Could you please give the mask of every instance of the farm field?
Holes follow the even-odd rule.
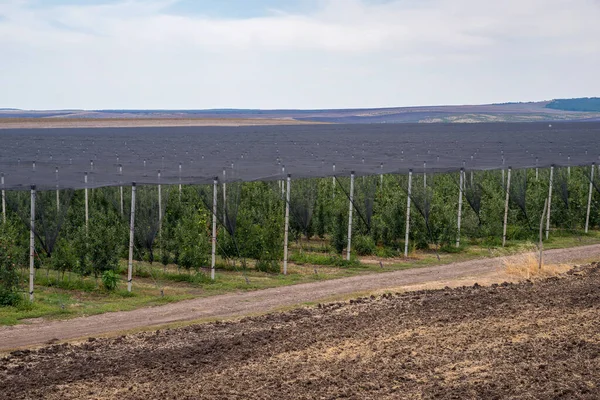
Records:
[[[67,312],[54,306],[54,314],[47,314],[42,318],[31,318],[20,320],[20,325],[0,327],[0,352],[8,352],[16,349],[63,342],[93,336],[106,336],[113,337],[126,333],[182,326],[219,320],[232,320],[286,310],[322,302],[343,300],[366,295],[460,286],[478,284],[487,285],[503,282],[518,282],[528,277],[539,275],[536,253],[519,253],[509,256],[470,260],[426,267],[395,270],[387,267],[378,273],[373,269],[363,269],[362,274],[336,279],[323,279],[287,286],[278,286],[257,290],[246,289],[220,294],[196,287],[196,297],[190,300],[170,303],[160,302],[157,294],[136,296],[119,301],[120,294],[112,295],[92,292],[86,302],[70,303]],[[566,271],[575,263],[583,264],[600,259],[600,244],[570,248],[548,250],[544,256],[545,265],[541,272],[545,276]],[[50,304],[44,299],[33,303],[31,308],[12,314],[4,314],[4,318],[47,310]],[[128,307],[141,307],[130,311],[99,313],[109,307],[111,312]],[[155,302],[156,307],[145,307],[141,304],[143,299]],[[64,320],[51,320],[72,317],[78,315],[88,315],[87,317]]]
[[[0,390],[8,398],[74,399],[83,397],[101,399],[278,398],[282,399],[337,398],[373,399],[392,398],[571,398],[594,399],[600,397],[600,339],[598,327],[600,323],[600,267],[592,264],[546,280],[484,287],[476,286],[367,297],[244,319],[238,322],[222,322],[129,335],[110,339],[91,339],[78,344],[55,345],[36,351],[17,351],[0,361]]]
[[[397,258],[361,257],[351,266],[345,267],[327,266],[310,263],[290,263],[288,275],[275,274],[258,271],[252,268],[245,270],[219,269],[214,283],[204,277],[209,271],[200,271],[200,276],[192,272],[179,272],[174,264],[165,269],[160,265],[139,261],[134,266],[134,283],[132,293],[125,291],[126,263],[121,261],[118,290],[110,292],[103,288],[101,282],[91,277],[82,277],[76,274],[57,277],[57,271],[39,269],[35,281],[36,301],[30,304],[24,302],[12,307],[0,307],[0,340],[4,336],[1,327],[19,324],[36,327],[41,323],[159,306],[194,299],[200,300],[228,294],[241,295],[245,293],[258,292],[254,297],[265,297],[260,293],[266,289],[331,281],[327,286],[328,295],[315,290],[313,295],[294,303],[282,302],[279,307],[291,306],[299,302],[316,300],[321,297],[344,296],[357,291],[393,287],[391,278],[384,278],[391,272],[418,270],[422,277],[414,283],[430,288],[440,284],[440,272],[449,271],[444,284],[470,282],[474,279],[511,279],[503,270],[502,263],[506,258],[536,249],[531,243],[521,241],[506,248],[496,247],[492,249],[472,246],[458,253],[441,253],[439,261],[433,251],[414,251],[409,259]],[[600,257],[600,234],[596,231],[580,236],[557,236],[546,242],[546,261],[553,264],[590,261]],[[301,256],[299,246],[293,245],[291,258],[318,260],[323,255],[307,253]],[[188,320],[196,313],[183,311],[170,316],[172,320]],[[111,323],[116,331],[126,329],[125,316],[120,321]],[[349,289],[344,287],[343,278],[361,279],[362,283],[354,282]],[[55,334],[51,337],[45,337],[36,343],[43,343],[60,335]],[[138,324],[140,328],[157,324],[149,322]],[[249,313],[261,312],[257,304]],[[149,314],[161,312],[149,310]]]
[[[281,125],[300,125],[326,123],[324,122],[318,122],[302,121],[289,118],[274,118],[270,119],[258,118],[164,118],[157,117],[140,119],[136,118],[73,118],[75,119],[57,117],[47,118],[0,118],[0,129],[34,129],[95,128],[157,127],[183,127],[190,126],[194,127],[203,126],[258,126]]]
[[[0,313],[0,325],[35,324],[45,320],[62,319],[157,306],[192,299],[429,266],[433,266],[536,250],[539,233],[537,228],[549,190],[554,189],[551,218],[544,221],[544,249],[600,244],[600,202],[596,193],[600,190],[600,180],[590,167],[559,168],[514,170],[509,188],[506,170],[413,175],[410,197],[406,188],[410,178],[405,175],[388,175],[356,177],[353,201],[349,202],[350,178],[293,179],[289,201],[284,198],[282,182],[226,182],[214,189],[208,185],[138,186],[133,237],[128,235],[130,228],[132,191],[114,187],[79,190],[40,191],[37,195],[33,250],[31,258],[30,193],[10,190],[3,197],[7,204],[6,223],[0,223],[0,253],[4,274]],[[284,239],[284,211],[289,208],[289,237]],[[211,269],[211,238],[214,237],[215,269]],[[347,252],[350,216],[354,217],[351,229],[351,251]],[[218,202],[215,214],[209,207],[215,192]],[[459,195],[462,199],[461,219],[457,221]],[[131,274],[129,278],[128,255],[131,261]],[[412,205],[407,216],[407,200]],[[284,246],[288,251],[284,263]]]

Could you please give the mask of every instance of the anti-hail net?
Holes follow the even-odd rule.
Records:
[[[261,181],[282,180],[289,172],[293,179],[332,176],[349,176],[350,171],[356,171],[356,176],[407,173],[410,168],[419,174],[425,160],[431,172],[458,171],[463,165],[463,160],[469,160],[469,170],[484,170],[504,168],[509,164],[515,169],[568,164],[567,151],[571,158],[571,165],[589,165],[596,160],[600,147],[597,138],[600,134],[600,123],[562,123],[549,126],[543,123],[511,124],[400,124],[313,125],[238,127],[117,128],[0,130],[0,172],[5,175],[5,190],[27,190],[33,184],[41,190],[72,188],[89,188],[137,184],[210,184],[214,176],[221,176],[223,166],[234,164],[240,181]],[[159,169],[162,174],[159,180],[156,173]],[[84,180],[86,171],[88,175],[87,185]],[[330,167],[336,165],[335,173]]]

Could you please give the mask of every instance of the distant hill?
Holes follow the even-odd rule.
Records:
[[[570,121],[600,121],[600,98],[580,98],[578,99],[560,99],[542,102],[514,102],[498,104],[474,105],[396,107],[369,109],[276,110],[226,109],[200,110],[30,110],[0,109],[0,121],[11,119],[88,119],[155,120],[216,120],[229,121],[237,119],[255,120],[294,121],[336,123],[376,123],[469,123],[492,122],[543,122]]]
[[[552,101],[546,105],[546,108],[558,110],[570,111],[587,112],[600,112],[600,98],[596,97],[590,98],[584,98],[562,99],[557,99]]]

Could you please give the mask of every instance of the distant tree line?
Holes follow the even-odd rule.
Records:
[[[600,112],[600,98],[596,97],[590,98],[561,99],[554,100],[545,106],[547,108],[568,111],[595,112]]]

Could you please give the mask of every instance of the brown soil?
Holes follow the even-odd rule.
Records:
[[[459,288],[372,297],[244,319],[238,322],[214,323],[106,339],[91,339],[79,345],[56,345],[37,351],[17,351],[0,361],[0,394],[9,399],[43,398],[48,399],[197,399],[327,399],[350,398],[355,399],[430,398],[449,399],[562,398],[598,399],[600,395],[600,268],[594,264],[545,281]]]
[[[45,128],[90,128],[113,127],[166,127],[189,126],[248,126],[313,124],[317,123],[295,120],[290,118],[274,119],[257,118],[255,119],[225,118],[221,119],[209,118],[99,118],[6,118],[0,120],[0,129]]]
[[[235,293],[196,299],[154,307],[138,309],[133,311],[109,313],[63,321],[49,321],[28,325],[24,324],[10,327],[0,327],[0,351],[4,351],[52,342],[109,334],[185,321],[239,317],[275,311],[309,302],[328,301],[362,293],[430,289],[475,284],[489,284],[520,279],[505,273],[504,260],[522,257],[518,255],[505,258],[490,258],[430,267],[396,271],[268,289],[259,291]],[[551,264],[585,262],[600,258],[600,244],[566,249],[548,250],[545,254],[545,262]]]

